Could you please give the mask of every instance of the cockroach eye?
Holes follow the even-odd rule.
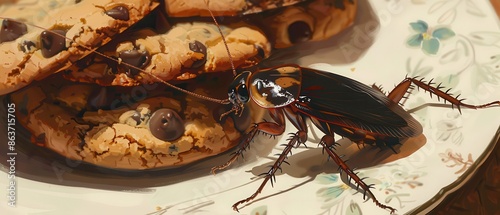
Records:
[[[238,96],[240,101],[244,103],[246,103],[249,99],[249,94],[248,89],[247,89],[245,84],[242,84],[238,89]]]
[[[149,122],[149,128],[152,134],[157,138],[164,141],[172,141],[177,139],[183,135],[185,131],[184,122],[182,118],[172,109],[163,108],[157,110],[153,113]]]

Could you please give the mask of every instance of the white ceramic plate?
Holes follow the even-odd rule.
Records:
[[[354,26],[340,35],[327,41],[302,45],[282,52],[299,54],[296,60],[285,61],[341,74],[370,85],[375,83],[389,90],[407,76],[420,76],[452,88],[451,93],[466,98],[465,102],[480,104],[500,99],[500,33],[497,17],[487,1],[459,0],[445,0],[439,1],[423,0],[401,1],[396,0],[374,1],[360,1],[359,16]],[[51,155],[31,150],[19,151],[16,162],[16,208],[10,207],[2,201],[0,209],[4,214],[239,214],[231,210],[232,203],[251,195],[263,181],[255,176],[268,170],[266,166],[275,162],[273,154],[281,152],[282,148],[279,143],[285,143],[286,135],[274,140],[269,140],[263,137],[258,137],[244,160],[239,160],[233,167],[214,176],[209,174],[210,167],[225,162],[229,156],[223,155],[186,168],[155,172],[118,174],[90,168],[83,164],[65,160],[50,160]],[[360,176],[368,176],[367,183],[374,183],[376,187],[372,191],[381,202],[397,209],[399,213],[423,213],[431,209],[449,192],[461,186],[490,152],[500,124],[500,108],[476,110],[462,109],[462,114],[448,106],[438,105],[420,106],[429,103],[442,104],[422,91],[414,93],[404,105],[424,127],[423,135],[404,143],[399,149],[401,157],[412,151],[411,156],[387,162],[395,157],[390,150],[381,151],[377,148],[368,146],[359,148],[345,140],[340,140],[339,154],[345,154],[351,166],[360,168]],[[308,149],[298,148],[289,159],[291,166],[283,165],[283,173],[278,174],[273,188],[269,183],[256,200],[240,209],[241,214],[389,214],[387,210],[379,209],[371,200],[363,201],[363,194],[344,184],[339,176],[336,165],[327,159],[316,146],[321,134],[312,131]],[[9,184],[8,167],[4,160],[0,175],[0,184]],[[2,160],[8,159],[6,144],[1,145]],[[9,193],[5,186],[0,189],[0,196],[5,200]],[[19,137],[17,143],[27,142],[29,138]],[[286,133],[294,132],[293,126],[288,124]],[[2,143],[7,138],[2,133]]]

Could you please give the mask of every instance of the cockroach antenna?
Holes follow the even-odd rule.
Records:
[[[66,39],[89,51],[107,59],[114,61],[120,64],[124,65],[142,72],[145,74],[149,75],[160,82],[174,89],[187,94],[194,97],[213,102],[221,104],[228,104],[230,103],[228,99],[221,100],[202,95],[200,95],[182,88],[176,86],[163,80],[157,76],[133,65],[115,59],[97,51],[83,44],[81,44],[74,40],[70,38],[49,29],[34,24],[28,23],[24,23],[30,26],[49,32]],[[0,19],[8,20],[8,21],[20,23],[20,22],[14,19],[4,17],[0,16]],[[235,73],[234,65],[233,67],[233,73]],[[227,44],[226,47],[227,49]],[[231,63],[232,65],[232,60]]]
[[[237,75],[233,61],[232,57],[229,50],[225,37],[213,13],[210,9],[209,3],[208,0],[204,0],[205,3],[210,14],[212,19],[216,25],[220,34],[225,47],[229,58],[233,74],[233,76],[235,76]]]

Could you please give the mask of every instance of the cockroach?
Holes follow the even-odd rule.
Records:
[[[465,104],[458,96],[454,97],[449,93],[450,89],[443,91],[444,87],[418,77],[406,77],[390,92],[386,95],[376,86],[371,87],[352,79],[329,72],[289,64],[255,71],[244,71],[238,74],[232,64],[233,73],[235,77],[228,89],[228,99],[221,100],[197,94],[178,87],[149,74],[160,82],[189,95],[209,101],[232,106],[230,110],[221,115],[221,120],[224,116],[232,114],[236,117],[241,116],[246,107],[252,102],[269,113],[272,121],[264,121],[253,124],[242,137],[239,143],[239,147],[227,162],[211,169],[213,174],[220,170],[226,169],[240,157],[250,144],[257,134],[262,133],[273,136],[282,135],[285,131],[285,122],[287,118],[298,131],[291,134],[285,147],[269,170],[263,174],[264,180],[254,193],[248,197],[235,203],[232,207],[235,211],[239,211],[238,206],[255,199],[269,181],[272,183],[276,173],[286,161],[288,155],[293,149],[306,144],[308,137],[308,129],[306,125],[306,120],[310,120],[314,126],[324,133],[319,143],[327,154],[338,166],[340,174],[347,174],[347,178],[364,191],[363,198],[368,195],[378,207],[394,213],[397,209],[381,203],[370,190],[375,185],[364,183],[365,178],[360,178],[335,151],[335,147],[339,145],[334,138],[334,134],[338,134],[358,144],[368,144],[391,148],[396,153],[392,146],[400,144],[402,139],[418,136],[423,132],[422,125],[398,104],[406,97],[413,85],[448,102],[460,112],[462,107],[479,109],[496,106],[500,106],[500,100],[480,105]],[[141,68],[121,62],[121,64],[145,73]],[[232,61],[224,36],[221,32],[231,63]],[[111,60],[117,60],[101,53],[92,51]],[[208,9],[214,22],[218,25],[213,13]],[[76,42],[69,38],[65,38],[71,41]]]
[[[336,142],[333,134],[338,134],[358,144],[373,144],[390,148],[396,153],[392,146],[400,143],[401,139],[413,137],[422,134],[422,125],[398,104],[413,84],[420,88],[449,102],[460,111],[462,107],[477,109],[500,105],[500,101],[479,105],[472,105],[464,103],[457,97],[453,97],[448,91],[442,91],[443,87],[440,83],[436,87],[432,81],[426,82],[422,79],[407,77],[387,95],[383,93],[376,87],[370,87],[355,80],[332,73],[293,65],[285,65],[272,68],[264,69],[255,72],[245,71],[236,76],[229,88],[228,95],[233,107],[230,111],[236,115],[240,114],[248,102],[255,102],[259,107],[267,110],[274,122],[265,121],[254,124],[241,140],[239,149],[234,154],[227,163],[212,168],[212,173],[227,168],[243,153],[258,133],[264,133],[270,135],[282,135],[285,130],[285,116],[298,131],[291,134],[284,149],[268,172],[264,173],[264,180],[256,192],[249,197],[235,203],[232,208],[237,211],[239,205],[252,200],[261,192],[269,180],[272,184],[274,176],[293,149],[305,144],[308,136],[308,129],[305,122],[308,118],[324,135],[319,142],[328,155],[338,166],[341,174],[346,173],[349,181],[353,180],[355,184],[364,191],[364,196],[369,195],[378,207],[390,210],[393,214],[397,209],[380,203],[371,191],[373,184],[368,185],[347,165],[335,151]]]
[[[459,96],[453,97],[449,89],[443,92],[441,84],[435,85],[432,79],[426,83],[423,78],[415,77],[406,77],[390,92],[386,95],[376,86],[370,87],[360,82],[337,74],[291,64],[253,71],[244,71],[236,75],[228,90],[228,98],[232,106],[231,110],[225,113],[221,117],[228,114],[241,115],[245,107],[251,102],[266,110],[274,122],[264,121],[254,124],[245,135],[241,138],[240,147],[226,163],[212,168],[212,173],[229,167],[248,147],[257,134],[262,133],[273,136],[282,135],[285,131],[285,117],[298,131],[291,134],[287,144],[277,159],[268,171],[262,174],[264,180],[254,193],[247,198],[236,202],[232,207],[235,211],[239,211],[238,206],[244,203],[252,201],[264,188],[269,180],[272,185],[276,173],[286,161],[287,157],[293,149],[305,144],[308,138],[307,118],[316,127],[325,134],[318,143],[328,155],[338,166],[340,174],[347,174],[349,184],[352,179],[357,187],[363,190],[363,199],[368,195],[378,207],[394,213],[397,209],[381,203],[370,190],[375,184],[365,184],[364,178],[360,178],[335,151],[335,147],[340,144],[335,142],[334,134],[338,134],[358,144],[368,144],[391,148],[396,153],[393,146],[399,144],[402,139],[419,136],[423,131],[421,124],[400,106],[400,101],[408,95],[413,85],[448,102],[461,113],[461,107],[478,109],[496,106],[500,106],[500,100],[480,105],[474,105],[463,103]],[[217,22],[212,14],[215,24]]]

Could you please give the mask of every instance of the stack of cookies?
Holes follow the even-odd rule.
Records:
[[[103,167],[117,169],[141,169],[168,168],[187,164],[228,151],[236,146],[241,135],[252,123],[262,118],[262,112],[248,110],[240,116],[230,115],[220,118],[230,107],[190,96],[165,86],[165,81],[174,84],[197,94],[218,99],[227,99],[226,87],[232,80],[232,64],[238,69],[250,68],[270,56],[273,48],[284,48],[299,43],[329,38],[352,24],[356,13],[356,1],[350,0],[230,0],[212,1],[207,5],[204,0],[192,0],[189,5],[177,0],[52,0],[9,3],[0,5],[0,17],[2,24],[0,31],[0,58],[2,62],[0,69],[0,93],[17,107],[16,115],[18,122],[32,134],[32,142],[52,150],[69,159],[80,160]],[[212,20],[208,8],[213,12],[222,25],[217,26]]]

